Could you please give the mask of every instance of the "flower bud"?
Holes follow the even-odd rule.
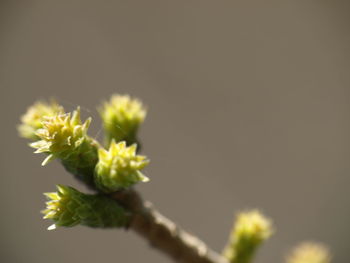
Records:
[[[67,186],[59,185],[57,187],[58,192],[48,193],[44,193],[49,200],[46,202],[47,208],[41,212],[44,214],[44,219],[52,219],[55,223],[48,228],[50,230],[55,229],[57,226],[72,227],[79,224],[91,227],[98,227],[102,228],[111,227],[121,227],[126,226],[129,220],[130,216],[128,213],[113,200],[103,195],[89,195],[82,193],[75,189]]]
[[[113,138],[117,142],[122,141],[126,141],[128,146],[137,142],[137,132],[139,127],[143,122],[146,116],[146,109],[142,104],[140,100],[132,98],[127,95],[113,95],[109,102],[105,102],[99,110],[102,119],[105,132],[105,143],[106,147],[108,147]]]
[[[31,144],[32,147],[37,149],[34,153],[47,153],[48,155],[41,165],[47,164],[51,160],[57,158],[61,160],[66,169],[91,186],[93,186],[93,175],[96,163],[97,163],[97,153],[98,143],[87,135],[87,131],[91,121],[91,117],[82,124],[80,117],[80,109],[79,108],[71,114],[70,113],[58,115],[51,117],[44,117],[43,125],[42,129],[37,130],[36,134],[41,140],[38,141]]]
[[[42,122],[44,117],[52,117],[58,115],[64,114],[64,108],[52,100],[50,103],[42,102],[36,102],[35,104],[28,108],[27,112],[21,117],[21,123],[18,127],[18,131],[21,137],[32,140],[37,140],[40,138],[36,134],[36,130],[43,128]]]
[[[56,157],[62,159],[66,158],[77,148],[81,145],[85,138],[87,130],[92,119],[88,119],[84,124],[81,123],[80,116],[80,108],[73,112],[72,118],[70,113],[61,115],[56,115],[52,117],[44,117],[43,128],[37,130],[36,134],[41,140],[31,144],[32,147],[37,149],[35,153],[41,153],[43,152],[51,154],[45,160],[43,164],[44,165],[51,159]]]
[[[145,156],[140,155],[136,155],[136,143],[127,148],[125,141],[117,143],[113,140],[112,141],[108,151],[102,148],[98,149],[98,156],[99,160],[96,166],[95,173],[95,182],[98,188],[104,192],[113,192],[125,188],[127,188],[138,182],[146,182],[150,180],[140,172],[142,169],[149,164],[149,160],[147,160]]]
[[[269,238],[272,234],[272,224],[270,220],[262,215],[259,211],[255,210],[244,212],[238,214],[236,222],[231,233],[229,243],[226,248],[224,252],[224,256],[232,263],[247,263],[251,262],[256,250],[262,242]]]
[[[329,251],[324,245],[316,243],[310,242],[306,242],[301,244],[297,247],[292,252],[287,258],[287,263],[330,263],[331,261],[331,256]]]

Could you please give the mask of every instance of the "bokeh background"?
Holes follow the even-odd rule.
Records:
[[[166,215],[207,242],[211,247],[219,251],[225,245],[235,212],[248,208],[259,208],[275,221],[276,233],[260,251],[256,263],[281,262],[289,249],[303,240],[315,240],[328,244],[334,255],[334,262],[350,262],[349,248],[350,124],[349,68],[350,64],[349,2],[317,0],[273,1],[191,1],[129,1],[125,0],[107,1],[1,1],[0,5],[0,95],[1,123],[0,261],[8,263],[69,262],[171,262],[168,258],[151,249],[145,241],[133,233],[115,230],[96,230],[82,227],[46,231],[51,222],[42,220],[39,211],[45,206],[42,192],[53,191],[57,183],[70,185],[84,190],[56,161],[43,168],[39,165],[45,156],[33,154],[26,141],[18,137],[16,129],[20,117],[35,100],[56,97],[69,111],[81,104],[84,117],[93,116],[91,135],[101,139],[100,121],[95,108],[113,93],[128,93],[142,99],[150,111],[140,134],[144,152],[152,161],[146,172],[152,182],[137,186],[145,198],[151,200]]]

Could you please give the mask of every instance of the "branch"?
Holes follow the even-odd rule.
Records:
[[[31,146],[37,149],[35,153],[48,153],[43,165],[56,158],[61,160],[65,169],[98,193],[94,195],[84,194],[73,188],[61,185],[57,186],[58,191],[54,193],[46,193],[48,200],[47,209],[43,211],[45,218],[51,219],[56,223],[48,228],[53,229],[57,226],[71,227],[78,224],[94,227],[128,227],[149,241],[150,245],[170,256],[175,262],[190,263],[239,263],[246,262],[250,263],[256,250],[273,232],[270,220],[256,210],[248,211],[239,213],[223,256],[216,253],[200,240],[182,229],[173,222],[158,212],[149,201],[144,201],[138,193],[130,187],[139,182],[145,182],[149,180],[141,171],[149,162],[146,156],[137,154],[137,143],[136,132],[146,115],[146,111],[141,102],[128,96],[114,95],[110,102],[106,102],[100,112],[103,122],[106,135],[106,149],[86,134],[91,120],[91,117],[83,123],[80,118],[80,107],[72,113],[65,113],[63,107],[54,102],[48,103],[39,102],[29,108],[26,114],[22,116],[22,123],[18,128],[21,136],[34,141]],[[330,262],[329,253],[322,247],[312,244],[298,249],[287,261],[291,263],[309,262]]]
[[[111,194],[111,197],[134,214],[128,228],[133,230],[141,236],[148,240],[151,246],[161,251],[171,257],[175,262],[190,263],[227,263],[227,261],[221,256],[211,249],[199,239],[182,229],[155,209],[151,203],[143,200],[141,196],[133,189],[129,189]]]

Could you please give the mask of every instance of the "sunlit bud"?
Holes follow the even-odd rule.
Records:
[[[95,182],[98,188],[105,192],[110,192],[129,187],[138,182],[147,182],[149,179],[141,173],[142,169],[149,164],[149,160],[144,156],[136,154],[136,144],[127,147],[125,141],[117,143],[113,140],[108,151],[102,148],[98,150],[98,154],[99,160],[96,166],[95,175]]]
[[[331,256],[329,251],[328,248],[321,244],[310,242],[305,242],[296,247],[290,254],[287,258],[287,263],[330,263],[331,261]]]
[[[50,103],[39,101],[35,103],[35,104],[28,108],[27,112],[21,117],[21,123],[18,127],[18,131],[21,137],[32,140],[37,140],[39,139],[36,133],[37,130],[43,128],[43,124],[42,122],[44,117],[50,117],[58,115],[64,114],[64,108],[52,100]]]
[[[44,214],[44,219],[52,219],[55,225],[51,225],[48,229],[50,230],[54,229],[58,226],[71,227],[79,224],[91,227],[121,227],[126,226],[129,220],[129,214],[113,200],[103,195],[89,195],[82,193],[71,187],[61,185],[57,185],[57,192],[45,193],[48,200],[46,203],[47,208],[41,212]]]
[[[258,247],[267,239],[272,235],[272,224],[270,220],[264,216],[257,210],[250,211],[244,212],[238,214],[237,218],[232,231],[229,242],[224,252],[224,256],[232,263],[249,263],[251,262]]]
[[[109,101],[105,102],[99,110],[102,119],[105,132],[105,145],[108,146],[113,139],[117,142],[122,141],[126,141],[128,145],[130,145],[137,142],[137,132],[139,127],[143,122],[146,116],[146,110],[140,100],[131,97],[127,95],[113,95]]]

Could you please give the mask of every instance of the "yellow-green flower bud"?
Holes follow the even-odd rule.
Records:
[[[291,254],[287,257],[287,263],[330,263],[331,261],[331,256],[329,250],[324,245],[316,243],[310,242],[305,242],[300,245],[294,249]]]
[[[228,244],[223,254],[231,263],[250,263],[254,256],[256,250],[262,242],[269,238],[272,234],[272,224],[270,220],[262,215],[259,211],[255,210],[244,212],[238,214],[235,224],[231,233],[230,239]]]
[[[44,117],[43,125],[42,129],[37,130],[36,134],[41,140],[31,144],[32,147],[37,149],[35,153],[40,153],[44,152],[50,154],[45,160],[43,164],[44,165],[51,159],[55,157],[59,158],[64,159],[74,150],[81,145],[85,138],[87,130],[91,121],[90,117],[84,124],[81,123],[80,116],[80,108],[73,112],[72,118],[70,113],[61,115],[56,115],[52,117]]]
[[[44,214],[44,219],[51,219],[56,223],[47,228],[50,230],[54,229],[58,226],[71,227],[79,224],[91,227],[99,227],[103,228],[110,227],[122,227],[127,225],[129,220],[130,216],[126,211],[113,200],[103,195],[89,195],[82,193],[75,189],[67,186],[59,185],[57,187],[58,192],[46,193],[45,194],[49,201],[46,202],[47,208],[41,212]]]
[[[127,148],[125,141],[117,143],[113,140],[112,141],[108,151],[102,148],[98,149],[98,154],[99,160],[96,166],[95,173],[95,182],[98,188],[104,192],[112,192],[129,187],[138,182],[146,182],[150,180],[140,172],[149,162],[144,155],[136,155],[136,143]]]
[[[31,144],[32,147],[37,149],[34,153],[46,153],[48,154],[47,158],[43,161],[42,165],[46,164],[51,160],[57,158],[61,160],[66,169],[87,183],[88,185],[93,186],[93,175],[95,166],[97,162],[97,151],[98,145],[96,141],[86,135],[91,119],[90,117],[82,124],[80,117],[80,110],[79,108],[71,114],[69,113],[66,114],[56,115],[52,117],[44,117],[43,125],[42,129],[37,130],[36,134],[41,140],[38,141]]]
[[[32,140],[37,140],[40,138],[36,134],[36,130],[43,128],[42,122],[44,117],[50,117],[62,114],[64,114],[64,108],[58,104],[54,100],[49,103],[39,101],[35,103],[35,104],[28,108],[27,112],[21,117],[21,123],[18,127],[18,131],[21,137]]]
[[[105,143],[106,147],[108,147],[113,138],[116,142],[122,141],[126,141],[128,145],[130,145],[137,142],[137,132],[139,127],[143,122],[146,116],[146,109],[142,104],[140,100],[132,98],[127,95],[113,95],[109,101],[104,103],[99,110],[102,119],[105,132]]]

